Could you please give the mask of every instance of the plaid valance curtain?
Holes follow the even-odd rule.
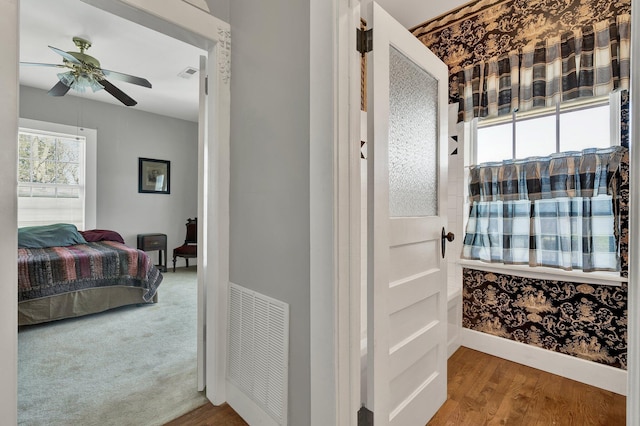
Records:
[[[491,262],[555,267],[567,270],[571,269],[617,271],[620,267],[618,244],[619,238],[619,214],[618,209],[619,165],[626,148],[613,147],[602,149],[592,149],[554,154],[550,156],[481,164],[470,169],[469,197],[471,206],[464,242],[462,258]]]
[[[476,117],[495,117],[517,111],[527,111],[537,107],[552,106],[557,103],[583,97],[605,95],[616,89],[628,89],[630,73],[630,14],[617,16],[615,22],[605,21],[586,27],[579,31],[570,32],[501,56],[464,68],[458,75],[460,105],[458,121],[469,121]]]

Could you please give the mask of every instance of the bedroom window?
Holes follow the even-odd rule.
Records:
[[[76,134],[55,132],[36,128],[20,127],[18,135],[18,227],[53,224],[58,223],[72,223],[82,230],[89,224],[95,225],[95,189],[89,191],[89,200],[93,199],[92,206],[87,206],[87,138],[85,129]],[[87,215],[87,211],[94,214]],[[95,139],[95,130],[92,137]]]
[[[619,195],[617,177],[624,148],[620,148],[620,132],[619,93],[614,93],[609,97],[547,109],[533,114],[513,114],[507,119],[472,123],[472,136],[475,140],[471,147],[473,165],[469,168],[469,214],[466,228],[462,258],[506,265],[544,266],[571,271],[620,271],[618,235],[620,231],[618,212]]]

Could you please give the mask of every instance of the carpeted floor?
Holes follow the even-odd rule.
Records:
[[[70,426],[113,425],[161,425],[205,403],[207,398],[196,390],[196,332],[197,308],[196,269],[192,268],[178,268],[176,273],[166,272],[159,288],[159,302],[154,305],[124,307],[100,314],[21,328],[19,332],[18,405],[20,425]]]

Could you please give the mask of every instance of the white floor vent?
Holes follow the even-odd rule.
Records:
[[[280,425],[287,425],[289,328],[289,305],[232,283],[230,287],[228,353],[228,379],[274,419]]]

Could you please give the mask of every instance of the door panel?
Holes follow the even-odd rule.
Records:
[[[368,246],[368,339],[367,408],[373,411],[376,425],[425,425],[446,399],[446,266],[441,251],[441,232],[446,223],[447,125],[448,68],[403,27],[373,2],[367,18],[373,31],[373,48],[368,61]]]
[[[390,286],[393,287],[396,282],[404,280],[411,276],[422,273],[427,270],[439,268],[439,261],[437,258],[440,250],[437,243],[433,241],[422,241],[417,243],[413,243],[392,247],[389,254],[390,259],[389,272],[389,276]]]

